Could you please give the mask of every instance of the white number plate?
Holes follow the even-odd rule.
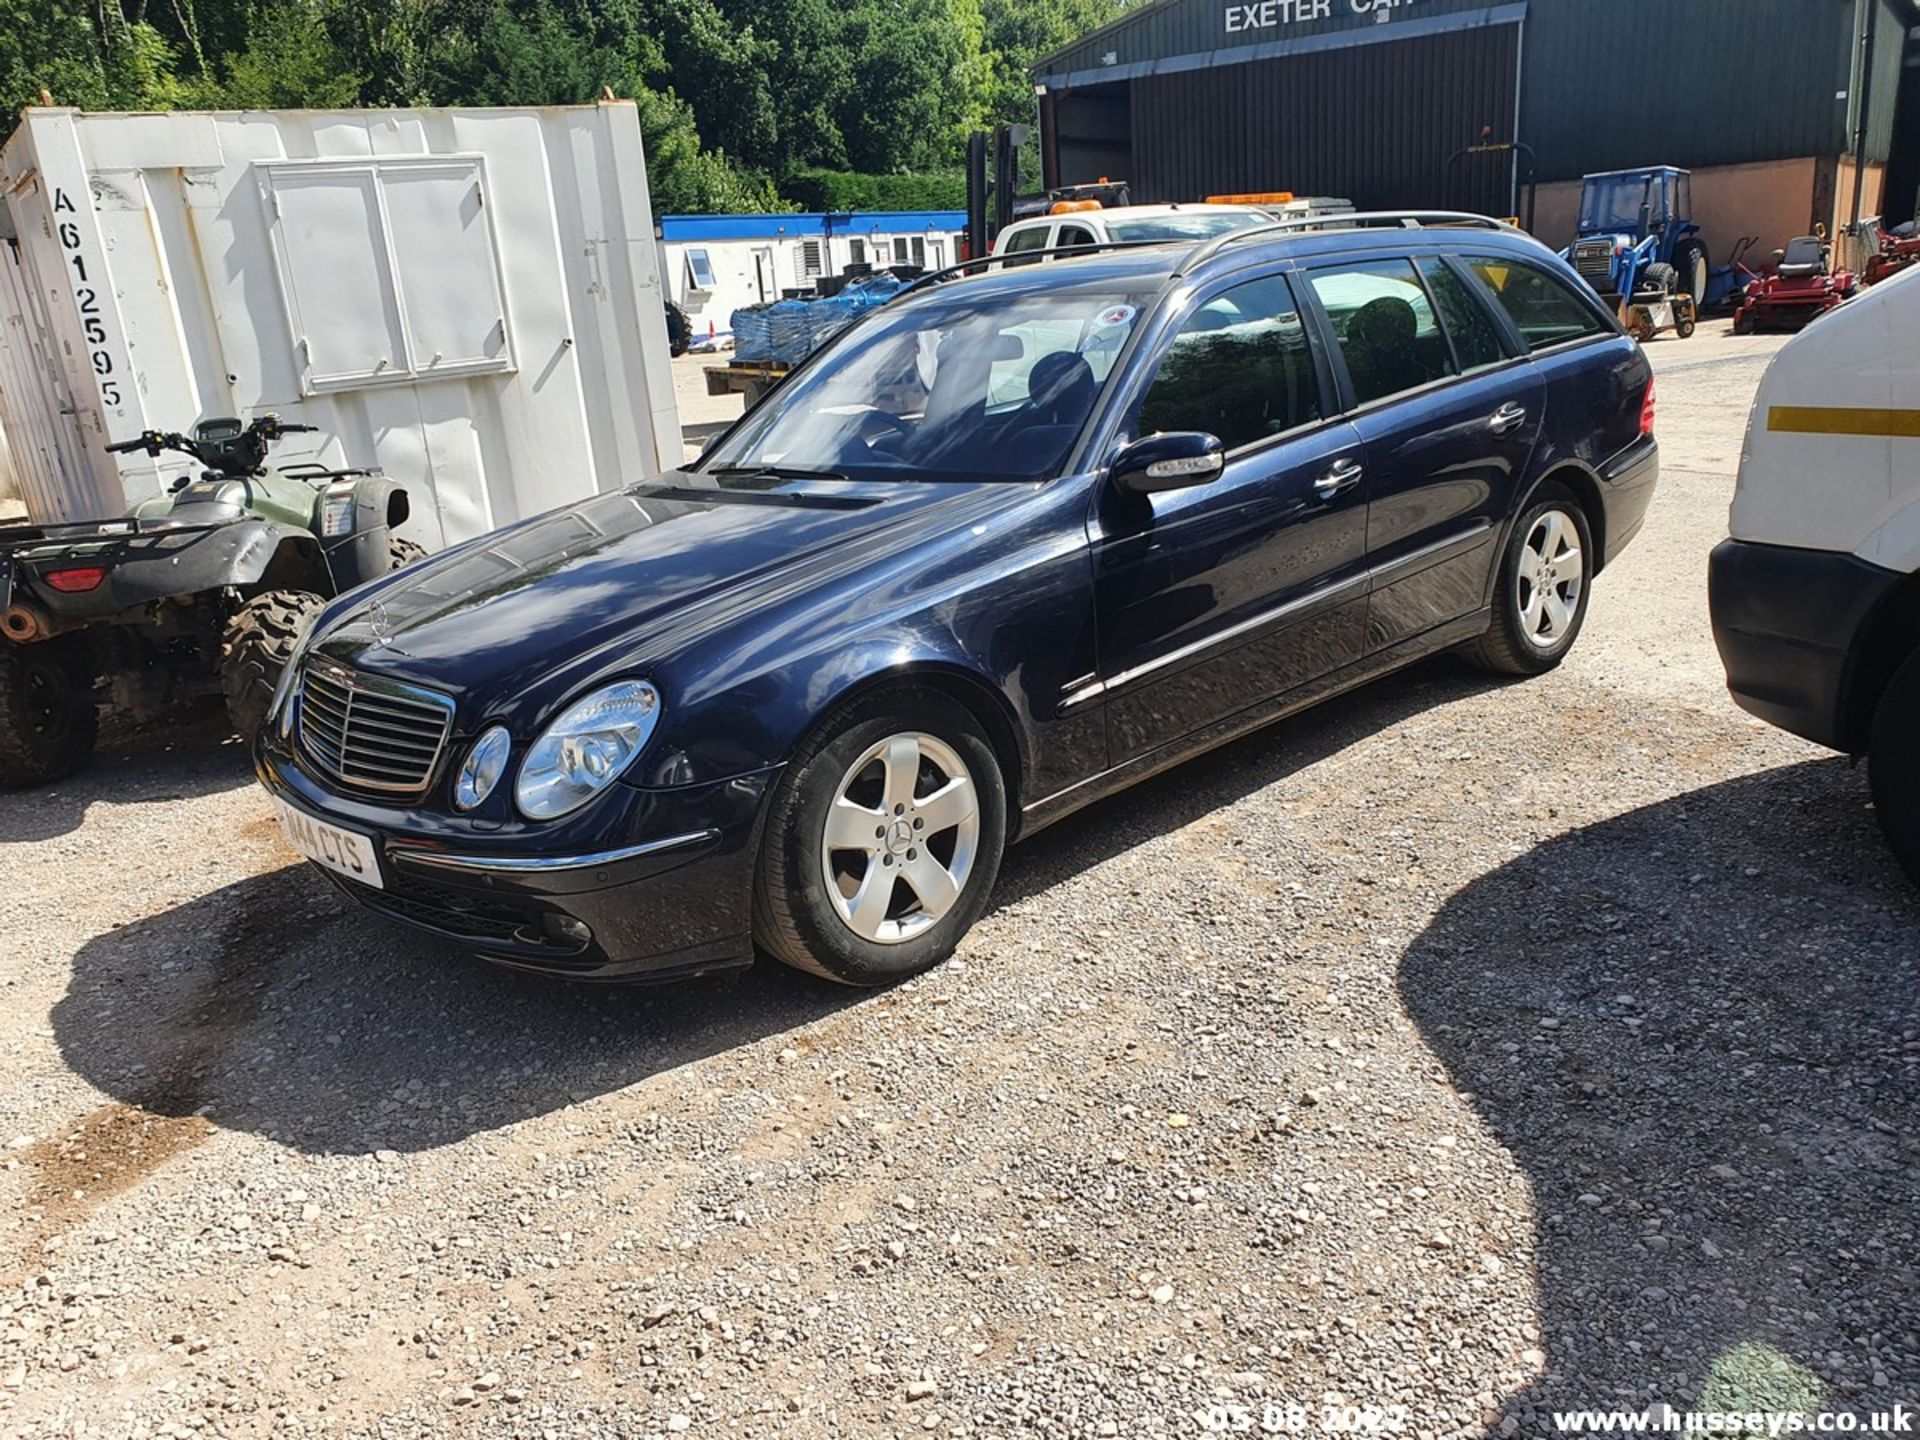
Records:
[[[309,859],[349,879],[376,889],[384,889],[375,838],[316,819],[282,800],[276,798],[275,805],[282,831],[289,844]]]

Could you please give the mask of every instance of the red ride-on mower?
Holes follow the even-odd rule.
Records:
[[[1877,250],[1867,260],[1862,277],[1865,284],[1872,286],[1920,261],[1920,226],[1910,220],[1879,235]]]
[[[1798,330],[1829,309],[1833,309],[1855,294],[1856,280],[1851,271],[1830,271],[1830,248],[1820,236],[1808,235],[1792,239],[1784,250],[1776,251],[1774,272],[1750,283],[1732,325],[1736,334],[1749,334],[1762,329]]]

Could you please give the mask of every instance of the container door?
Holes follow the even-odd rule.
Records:
[[[53,343],[41,298],[27,271],[27,261],[17,246],[0,244],[0,424],[5,428],[16,481],[31,518],[43,523],[97,518],[124,510],[114,496],[100,494],[94,483],[94,469],[83,452],[78,413]]]

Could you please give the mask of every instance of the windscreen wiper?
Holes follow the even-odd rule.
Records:
[[[831,481],[847,481],[849,477],[841,473],[827,470],[775,465],[754,465],[750,466],[723,466],[704,472],[716,476],[729,476],[751,478],[798,479],[813,479]]]

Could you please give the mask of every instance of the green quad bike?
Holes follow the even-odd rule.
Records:
[[[206,467],[120,519],[42,525],[0,524],[0,788],[48,783],[84,769],[95,748],[101,701],[141,721],[218,692],[236,731],[251,739],[264,717],[284,663],[311,616],[333,596],[424,556],[422,548],[393,534],[411,508],[405,488],[371,469],[267,468],[268,448],[286,434],[315,429],[264,415],[247,424],[232,418],[202,420],[189,436],[155,430],[105,448],[113,452],[176,450]]]

